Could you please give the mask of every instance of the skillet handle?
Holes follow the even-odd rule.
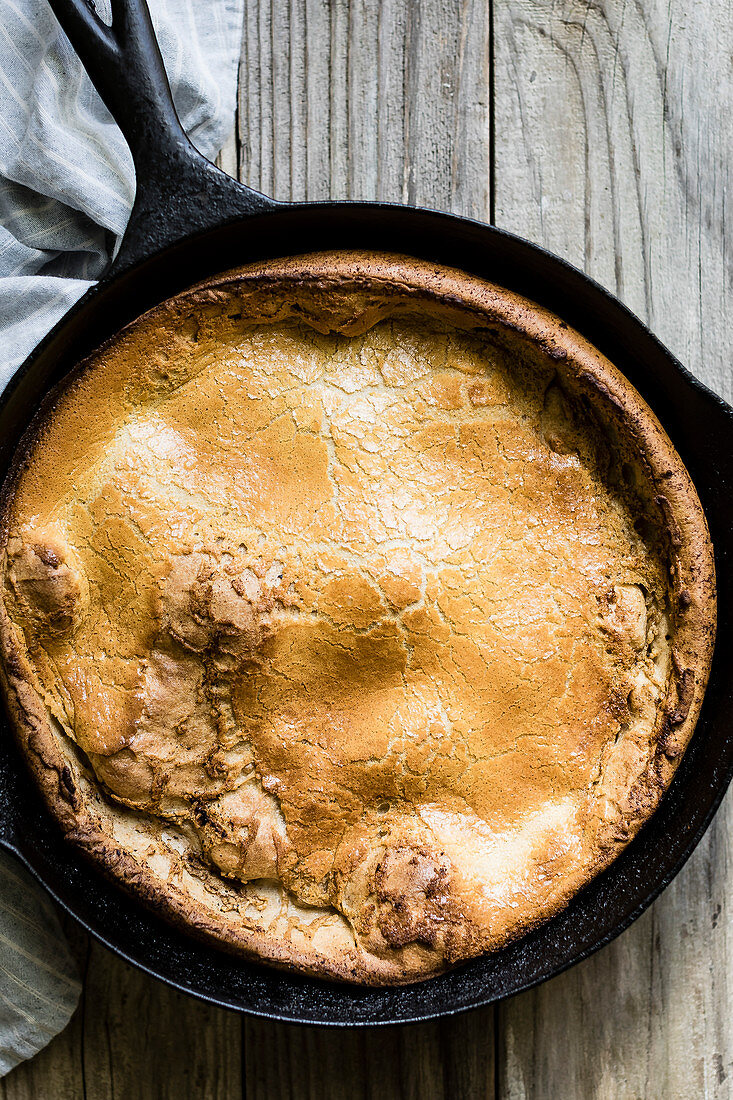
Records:
[[[176,112],[146,0],[111,0],[112,26],[107,26],[97,15],[90,0],[48,0],[51,7],[75,49],[93,83],[127,140],[133,157],[137,184],[134,206],[119,250],[108,271],[116,274],[182,238],[232,219],[263,212],[282,205],[230,178],[198,152],[187,137]]]

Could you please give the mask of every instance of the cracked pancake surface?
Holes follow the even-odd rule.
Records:
[[[709,667],[714,621],[714,568],[703,515],[683,466],[639,395],[575,333],[537,307],[480,281],[404,258],[327,254],[251,267],[213,280],[146,314],[92,357],[42,419],[6,500],[2,637],[11,705],[49,799],[71,837],[168,915],[237,950],[325,975],[372,983],[413,980],[504,944],[558,910],[630,840],[658,802],[693,730]]]

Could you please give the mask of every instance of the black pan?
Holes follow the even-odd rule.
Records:
[[[0,402],[0,479],[5,477],[18,442],[47,391],[97,345],[154,304],[209,275],[251,260],[335,248],[398,251],[491,279],[555,311],[618,366],[655,410],[691,473],[706,512],[715,548],[719,582],[719,631],[710,684],[696,732],[671,787],[653,818],[610,868],[583,890],[564,912],[512,946],[423,983],[397,989],[359,989],[265,968],[205,947],[168,926],[107,881],[67,845],[36,794],[4,718],[0,740],[0,845],[17,855],[58,902],[92,934],[127,960],[173,986],[216,1004],[275,1019],[334,1025],[418,1021],[485,1005],[539,983],[591,954],[626,928],[676,875],[710,823],[733,771],[733,411],[695,380],[628,310],[580,271],[520,238],[475,221],[396,205],[352,203],[282,204],[246,188],[216,169],[191,146],[177,118],[144,0],[113,0],[113,28],[103,25],[83,0],[51,0],[52,6],[131,147],[137,175],[137,198],[121,249],[98,286],[88,292],[18,371]]]

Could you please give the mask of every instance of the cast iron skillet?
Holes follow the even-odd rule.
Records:
[[[491,279],[557,312],[620,368],[655,410],[691,473],[706,512],[716,552],[719,586],[719,631],[711,679],[698,726],[673,783],[653,818],[608,870],[583,890],[565,911],[516,944],[436,978],[407,987],[379,990],[342,986],[252,964],[201,945],[162,922],[105,880],[67,844],[35,794],[4,717],[0,739],[0,844],[17,855],[58,902],[90,932],[125,959],[166,982],[210,1002],[275,1019],[306,1023],[351,1025],[417,1021],[491,1003],[540,982],[584,958],[615,937],[642,912],[678,872],[708,826],[733,773],[733,585],[733,411],[696,381],[621,304],[579,271],[528,242],[487,225],[439,213],[393,205],[353,203],[282,204],[246,188],[216,169],[192,147],[178,121],[144,0],[113,0],[113,28],[102,24],[83,0],[51,0],[52,6],[133,151],[138,193],[121,249],[98,286],[88,292],[21,367],[0,401],[0,477],[4,478],[16,446],[45,393],[97,345],[154,304],[209,275],[250,260],[336,248],[398,251]]]

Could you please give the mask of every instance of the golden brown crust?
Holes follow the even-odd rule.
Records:
[[[3,502],[5,599],[0,603],[5,685],[19,737],[50,807],[71,840],[138,896],[196,934],[249,956],[335,978],[377,984],[414,980],[504,943],[555,913],[629,842],[657,805],[692,734],[709,672],[715,626],[713,558],[702,509],[684,467],[649,408],[612,365],[556,317],[511,293],[457,272],[400,257],[332,252],[255,265],[214,278],[150,312],[83,365],[53,412],[42,414]],[[274,372],[265,422],[257,423],[248,392],[227,452],[228,400],[264,375],[231,367],[232,331],[262,333],[256,322],[281,335],[255,349]],[[287,356],[308,359],[310,330],[354,338],[314,344],[319,365],[349,350],[311,402],[309,368],[277,389]],[[257,455],[256,483],[297,442],[297,464],[283,465],[256,507],[263,551],[252,552],[254,483],[241,455]],[[137,409],[135,446],[121,449],[114,479],[100,477],[118,424]],[[187,525],[185,535],[164,534],[164,555],[146,551],[163,500]],[[167,470],[167,430],[176,422],[176,484],[145,478],[139,455]],[[99,619],[100,591],[131,608],[124,630]],[[533,625],[526,627],[485,594],[498,583]],[[91,559],[84,543],[98,530],[124,551],[116,565],[100,544]],[[129,562],[154,570],[138,602]],[[75,498],[100,509],[94,530],[72,507]],[[338,517],[318,495],[326,484],[341,493]],[[123,467],[141,499],[134,516],[124,490]],[[217,342],[229,355],[212,373],[206,357]],[[396,513],[376,519],[381,504],[405,492]],[[295,436],[271,431],[285,412],[296,426]],[[566,555],[567,584],[559,584],[552,555]],[[506,549],[486,534],[506,522]],[[186,468],[179,440],[197,445]],[[194,368],[198,397],[182,396]],[[330,653],[328,668],[313,649],[313,638]],[[106,651],[103,677],[90,640]],[[526,591],[517,578],[517,562],[532,577]],[[119,802],[103,798],[94,771]],[[391,437],[409,440],[386,457]],[[528,530],[537,517],[544,525],[541,539]],[[213,385],[219,368],[236,381]],[[203,529],[213,509],[220,527]]]

